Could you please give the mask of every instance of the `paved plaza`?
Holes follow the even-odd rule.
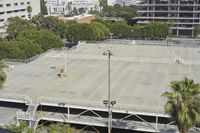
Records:
[[[195,82],[200,82],[200,48],[170,47],[139,45],[127,45],[105,44],[85,44],[87,43],[81,45],[77,48],[66,52],[67,59],[66,64],[67,74],[61,78],[58,75],[59,71],[64,68],[64,51],[60,50],[51,50],[30,63],[17,65],[8,71],[8,77],[1,95],[13,94],[14,96],[21,95],[28,96],[34,99],[45,98],[50,100],[63,99],[75,102],[81,105],[90,106],[104,106],[102,101],[107,99],[108,77],[108,57],[102,53],[107,49],[110,49],[114,55],[111,58],[111,99],[118,101],[114,108],[117,109],[127,109],[131,108],[144,109],[148,109],[163,110],[165,99],[160,95],[164,92],[170,89],[169,82],[173,80],[182,80],[185,76],[194,79]]]

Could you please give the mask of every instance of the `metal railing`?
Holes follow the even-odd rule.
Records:
[[[9,100],[12,101],[10,100],[16,101],[14,100],[18,101],[22,101],[20,102],[26,103],[26,100],[30,98],[26,95],[19,94],[7,93],[0,93],[0,99],[3,100],[3,99],[9,101]]]
[[[101,102],[86,100],[73,100],[65,98],[61,98],[47,97],[41,97],[37,100],[42,104],[43,103],[52,103],[56,104],[61,105],[62,102],[62,105],[70,105],[79,106],[84,108],[91,107],[98,108],[102,108],[106,110],[106,109],[105,105]],[[132,104],[133,105],[127,104],[123,104],[117,103],[115,107],[114,106],[113,111],[118,110],[127,111],[132,111],[139,112],[150,113],[161,114],[161,115],[165,114],[164,109],[163,107],[159,107],[145,106],[136,105]]]

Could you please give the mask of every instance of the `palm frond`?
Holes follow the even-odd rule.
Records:
[[[174,81],[170,82],[170,84],[171,92],[164,92],[162,95],[162,96],[167,98],[167,101],[165,105],[165,112],[170,115],[172,120],[175,121],[180,132],[185,132],[189,131],[189,129],[197,124],[200,124],[200,85],[198,82],[197,84],[191,79],[189,79],[185,77],[184,80],[180,81]]]

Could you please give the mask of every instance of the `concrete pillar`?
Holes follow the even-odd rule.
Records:
[[[70,117],[70,108],[68,106],[67,110],[68,109],[67,113],[68,119],[69,121]]]
[[[177,36],[179,36],[179,29],[177,29]]]
[[[153,6],[154,4],[153,9],[153,21],[154,23],[155,11],[155,0],[153,0]]]

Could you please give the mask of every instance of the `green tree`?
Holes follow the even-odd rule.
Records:
[[[152,22],[147,24],[143,27],[147,30],[147,34],[148,33],[146,37],[151,39],[155,39],[166,38],[169,34],[169,29],[170,29],[168,24],[166,23],[156,22]]]
[[[70,25],[67,29],[67,39],[72,42],[73,42],[78,39],[79,40],[97,40],[105,38],[105,36],[108,36],[110,32],[108,28],[103,24],[97,22],[93,22],[90,24],[74,24]]]
[[[127,38],[131,37],[131,26],[130,26],[125,22],[114,22],[116,21],[109,23],[105,24],[110,28],[110,31],[114,34],[112,35],[118,38]]]
[[[33,17],[32,17],[31,21],[37,29],[47,28],[45,26],[45,19],[44,15],[40,13],[41,14],[36,15]]]
[[[41,14],[43,15],[47,15],[48,14],[47,10],[46,3],[44,0],[40,0],[40,4]]]
[[[99,2],[104,4],[100,4],[103,5],[103,11],[100,13],[102,14],[98,13],[97,15],[101,14],[100,15],[100,16],[115,17],[120,17],[126,20],[127,21],[131,19],[137,15],[137,8],[136,6],[122,7],[121,6],[116,4],[114,7],[108,6],[106,6],[108,5],[103,3],[103,1],[103,0],[102,1],[102,2]]]
[[[23,41],[27,39],[32,41],[37,44],[40,45],[41,48],[45,51],[52,48],[59,48],[63,46],[63,44],[62,40],[59,36],[48,30],[44,29],[42,30],[31,30],[27,31],[22,34],[19,35],[16,39],[16,40],[21,41]]]
[[[74,25],[70,25],[68,28],[67,33],[67,39],[72,42],[73,42],[79,38],[79,40],[94,40],[95,37],[96,39],[96,35],[94,34],[94,30],[93,28],[88,25],[90,24],[72,24]],[[69,40],[72,39],[74,40]]]
[[[26,31],[27,30],[34,29],[34,26],[27,20],[22,19],[18,17],[13,17],[15,18],[10,18],[8,21],[7,29],[7,33],[9,34],[11,38],[15,39],[18,35]]]
[[[41,53],[44,52],[44,51],[41,46],[34,41],[27,39],[19,41],[18,40],[11,42],[10,41],[11,45],[16,45],[19,49],[23,50],[26,57],[25,57],[26,59]]]
[[[170,115],[172,120],[174,121],[178,128],[180,133],[188,133],[190,128],[191,128],[200,123],[200,84],[196,83],[195,84],[193,80],[186,78],[185,77],[183,81],[172,81],[170,85],[172,91],[163,93],[162,97],[163,96],[167,98],[167,101],[165,105],[165,109],[166,113]]]
[[[96,39],[97,40],[105,38],[105,37],[110,35],[110,31],[108,27],[101,23],[97,22],[93,22],[90,24],[93,29],[95,29]]]
[[[24,132],[29,133],[34,133],[33,129],[30,129],[27,124],[28,123],[22,122],[21,122],[19,126],[17,126],[14,124],[6,126],[6,129],[16,133],[20,133]]]
[[[194,29],[193,33],[195,37],[199,37],[198,36],[200,33],[200,26],[195,26]]]
[[[51,124],[49,127],[49,133],[73,133],[74,131],[68,124],[58,123],[56,124]]]
[[[50,30],[54,32],[56,34],[63,38],[65,38],[66,30],[66,25],[63,21],[58,19],[59,18],[53,17],[46,17],[45,20],[45,27],[44,25],[45,28]]]
[[[17,45],[13,45],[13,41],[9,42],[5,42],[0,44],[0,58],[3,59],[25,59],[26,57],[26,56],[23,50],[20,49]]]
[[[131,32],[132,30],[132,37],[135,38],[141,38],[144,33],[143,31],[142,33],[143,26],[136,24],[138,25],[135,25],[133,26]]]
[[[5,82],[7,77],[5,72],[4,69],[6,66],[3,61],[0,61],[0,90],[2,88]]]
[[[46,29],[50,30],[56,34],[63,38],[65,38],[65,37],[67,26],[63,21],[58,19],[58,18],[52,16],[48,17],[45,17],[41,14],[38,15],[32,18],[32,20],[31,20],[38,29]]]

